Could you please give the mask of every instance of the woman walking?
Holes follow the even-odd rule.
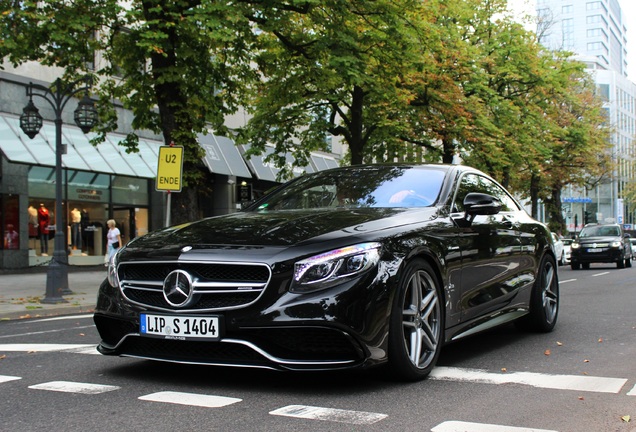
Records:
[[[111,219],[107,221],[108,230],[107,235],[107,249],[108,259],[110,262],[110,259],[114,254],[122,245],[121,235],[120,231],[116,226],[115,220]]]

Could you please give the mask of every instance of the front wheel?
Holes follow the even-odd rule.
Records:
[[[559,306],[559,294],[558,275],[553,256],[546,255],[542,258],[537,278],[533,287],[529,307],[530,313],[517,321],[517,325],[523,329],[544,332],[548,332],[552,331],[556,324]]]
[[[406,265],[399,282],[398,289],[393,302],[390,320],[389,337],[389,366],[393,374],[400,379],[409,380],[419,380],[425,378],[432,370],[439,356],[443,342],[444,310],[440,285],[432,268],[426,261],[419,259],[414,259]]]

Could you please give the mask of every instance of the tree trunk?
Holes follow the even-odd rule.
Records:
[[[355,86],[352,92],[352,100],[348,136],[348,143],[350,151],[352,165],[358,165],[364,163],[364,152],[365,140],[363,134],[363,126],[364,92],[361,87]]]
[[[532,173],[530,180],[530,187],[531,209],[531,216],[536,219],[538,219],[538,205],[539,183],[539,178],[536,173]]]

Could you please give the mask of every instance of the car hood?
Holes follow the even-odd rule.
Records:
[[[599,243],[607,243],[617,241],[619,241],[623,240],[619,237],[613,236],[596,236],[594,237],[588,237],[580,238],[578,239],[578,243],[582,244]]]
[[[137,238],[126,245],[121,255],[122,259],[147,258],[171,255],[178,256],[184,247],[190,247],[194,250],[244,248],[248,247],[269,248],[285,248],[293,245],[298,246],[363,235],[402,225],[414,224],[433,219],[437,216],[437,208],[402,209],[397,208],[367,208],[363,209],[341,209],[244,212],[208,218],[194,222],[158,230]]]

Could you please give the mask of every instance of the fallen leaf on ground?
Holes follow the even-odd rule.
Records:
[[[549,356],[551,355],[551,351],[548,349],[544,351],[544,355]]]
[[[0,355],[0,360],[7,358],[6,357],[6,355]]]
[[[587,359],[586,360],[585,358],[584,363],[588,363],[591,361]]]
[[[501,370],[504,374],[505,373],[507,372],[507,368],[501,368]]]
[[[583,396],[579,396],[578,399],[579,400],[584,400],[584,397]]]
[[[561,346],[564,344],[558,341],[556,342],[557,346]]]
[[[627,423],[631,421],[631,419],[630,415],[624,415],[626,416],[622,416],[621,419],[622,421]]]
[[[603,341],[602,337],[601,339],[600,337],[598,340],[598,343],[602,343]]]

